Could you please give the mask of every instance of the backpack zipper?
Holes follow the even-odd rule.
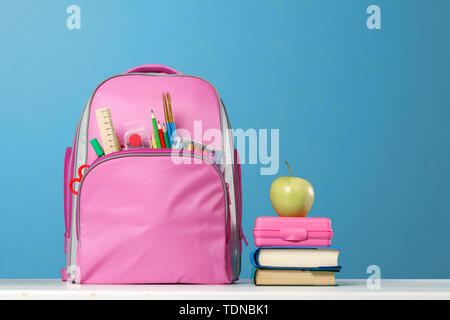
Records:
[[[156,151],[150,152],[149,150],[139,152],[134,150],[129,152],[125,151],[121,151],[116,153],[111,154],[106,157],[99,158],[94,161],[84,174],[79,184],[78,189],[77,203],[76,218],[77,223],[76,230],[77,241],[79,241],[80,219],[80,215],[79,211],[80,205],[80,194],[83,182],[86,177],[94,168],[100,164],[108,161],[114,159],[131,156],[173,156],[174,152],[163,151],[163,149],[157,149],[163,152]],[[225,205],[225,214],[226,230],[228,230],[229,218],[229,200],[227,183],[220,169],[213,161],[195,153],[182,151],[176,155],[178,156],[199,158],[203,160],[209,164],[215,169],[219,176],[221,180],[223,188]]]

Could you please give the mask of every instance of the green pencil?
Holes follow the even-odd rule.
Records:
[[[151,110],[152,122],[155,134],[156,144],[159,149],[161,148],[161,142],[159,136],[157,124],[155,116],[153,110]]]

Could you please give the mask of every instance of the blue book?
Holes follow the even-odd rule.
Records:
[[[251,263],[257,268],[262,269],[278,269],[299,270],[322,271],[329,271],[338,272],[341,268],[338,263],[338,258],[340,249],[333,247],[265,247],[263,248],[259,248],[253,251],[250,256]]]

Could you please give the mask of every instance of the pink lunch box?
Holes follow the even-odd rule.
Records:
[[[326,218],[289,217],[258,217],[255,221],[255,227],[253,233],[256,247],[287,247],[291,246],[300,247],[330,247],[333,234],[330,219]]]

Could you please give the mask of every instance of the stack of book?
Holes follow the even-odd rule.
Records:
[[[335,285],[335,273],[340,271],[341,267],[338,263],[339,249],[330,246],[333,233],[330,220],[326,218],[311,218],[261,217],[256,220],[254,232],[255,244],[258,248],[251,254],[251,261],[255,268],[253,272],[253,281],[255,285]]]

